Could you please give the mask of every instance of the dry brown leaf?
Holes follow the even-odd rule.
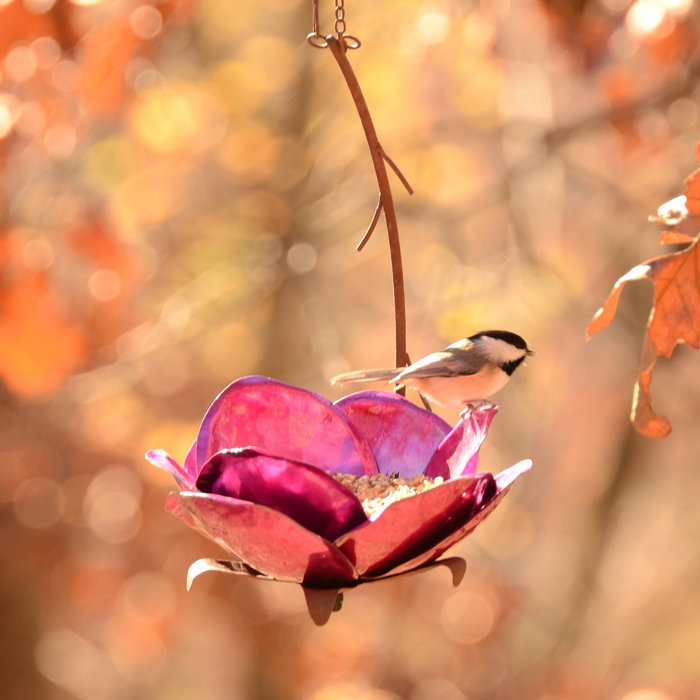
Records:
[[[633,424],[639,432],[649,437],[658,438],[666,437],[671,431],[671,424],[666,416],[655,413],[651,407],[650,390],[650,385],[652,378],[652,373],[656,363],[657,356],[654,345],[648,333],[646,333],[640,361],[639,375],[634,389],[631,416]]]
[[[658,240],[658,243],[664,245],[674,245],[690,243],[694,240],[693,237],[674,229],[660,233]]]
[[[649,279],[654,285],[654,300],[647,327],[647,334],[641,356],[638,380],[635,387],[632,411],[632,420],[637,430],[648,437],[666,437],[672,429],[667,417],[654,412],[651,405],[650,386],[656,359],[661,356],[670,358],[677,344],[684,343],[697,349],[700,345],[700,257],[698,246],[700,231],[700,169],[686,180],[685,198],[678,198],[659,208],[659,215],[651,219],[668,224],[675,224],[674,228],[661,235],[659,243],[689,243],[685,248],[677,252],[657,257],[633,268],[617,281],[606,301],[596,313],[588,328],[588,338],[608,326],[615,316],[621,292],[629,280]]]

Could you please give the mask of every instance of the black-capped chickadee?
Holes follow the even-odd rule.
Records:
[[[353,371],[334,376],[332,383],[352,383],[382,381],[414,389],[435,403],[445,406],[462,406],[485,399],[503,388],[516,368],[530,355],[534,354],[520,335],[507,331],[489,330],[480,332],[449,345],[445,350],[433,353],[404,368]]]

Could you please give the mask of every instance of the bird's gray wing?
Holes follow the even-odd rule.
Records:
[[[428,355],[402,371],[394,381],[399,383],[404,379],[413,378],[444,377],[475,374],[483,365],[483,361],[479,356],[467,351],[461,347],[450,346],[445,350]]]

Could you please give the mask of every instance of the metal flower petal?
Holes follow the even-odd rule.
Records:
[[[378,472],[409,478],[424,472],[437,448],[451,429],[450,425],[437,416],[418,407],[400,395],[383,391],[362,391],[343,398],[334,404],[345,413],[353,427],[369,444],[377,464]]]
[[[497,489],[494,478],[490,473],[451,480],[440,486],[390,505],[376,520],[368,522],[337,539],[335,543],[354,565],[361,576],[377,576],[416,556],[439,543],[472,518],[482,506],[496,495]]]
[[[469,519],[445,538],[433,546],[428,548],[412,559],[405,561],[384,575],[391,576],[406,573],[437,559],[451,547],[466,537],[493,511],[503,498],[516,478],[530,469],[532,465],[531,460],[524,460],[494,476],[497,489],[496,494],[488,501]]]
[[[318,466],[330,471],[360,475],[376,473],[376,465],[367,442],[359,439],[344,413],[324,398],[310,391],[263,377],[253,376],[239,379],[230,384],[214,401],[203,419],[197,439],[195,452],[197,469],[201,469],[210,457],[220,450],[238,447],[256,447],[278,456]]]
[[[169,494],[166,504],[167,510],[258,571],[279,580],[300,583],[315,587],[329,587],[353,583],[358,577],[352,564],[334,545],[300,525],[286,515],[264,506],[224,496],[194,492],[181,492]]]
[[[478,462],[478,451],[498,410],[497,405],[487,402],[476,407],[467,409],[453,430],[445,438],[434,453],[430,462],[425,470],[425,474],[432,478],[439,476],[449,478],[476,473]]]
[[[285,514],[307,529],[331,541],[367,520],[363,507],[357,497],[330,475],[315,467],[304,463],[267,454],[253,447],[219,451],[204,465],[197,478],[196,487],[201,492],[222,495],[263,505]]]
[[[194,487],[194,475],[190,474],[163,450],[159,449],[147,451],[145,457],[152,464],[170,473],[181,487],[185,489],[190,489]]]

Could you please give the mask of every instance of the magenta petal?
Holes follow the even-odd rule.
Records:
[[[495,479],[499,492],[507,490],[510,485],[522,474],[530,470],[532,466],[532,460],[528,459],[525,459],[506,469],[495,475]]]
[[[152,464],[169,472],[175,479],[180,486],[187,489],[194,488],[194,479],[171,457],[163,450],[157,449],[148,451],[145,455],[146,459]]]
[[[374,521],[370,521],[337,539],[335,543],[354,565],[360,575],[374,576],[387,571],[435,546],[455,530],[465,524],[496,492],[496,485],[492,474],[482,474],[477,476],[461,477],[412,497],[406,498],[391,505]]]
[[[197,475],[196,452],[196,447],[197,443],[195,439],[191,445],[185,457],[183,464],[184,469],[188,475],[190,475],[193,484],[196,479]]]
[[[340,399],[334,404],[345,413],[356,432],[368,442],[376,461],[379,472],[386,474],[396,474],[405,478],[410,478],[423,472],[440,444],[451,429],[450,425],[434,414],[420,408],[398,394],[384,391],[362,391]]]
[[[382,575],[391,576],[407,572],[437,558],[468,535],[493,511],[503,498],[516,478],[532,466],[531,460],[524,460],[494,476],[498,490],[494,497],[489,501],[468,521],[437,544],[414,558],[403,563]]]
[[[189,492],[169,494],[166,504],[166,509],[258,571],[279,580],[295,582],[314,587],[327,587],[348,584],[357,579],[357,573],[346,557],[330,542],[307,530],[285,515],[260,505],[218,495]]]
[[[433,478],[440,476],[447,479],[476,473],[478,462],[478,451],[488,431],[489,426],[497,411],[497,406],[488,403],[465,413],[457,424],[438,447],[425,471],[426,477]]]
[[[223,450],[214,455],[203,467],[197,480],[197,489],[206,493],[214,493],[263,505],[285,514],[307,529],[329,540],[333,540],[342,534],[366,521],[366,516],[359,500],[354,494],[335,479],[318,468],[303,463],[266,454],[252,448]]]
[[[312,392],[267,378],[253,376],[234,381],[216,398],[203,419],[197,439],[196,456],[197,468],[201,468],[213,454],[223,449],[252,446],[281,457],[317,466],[325,470],[359,475],[376,473],[376,465],[369,446],[356,435],[345,415],[324,398]]]

